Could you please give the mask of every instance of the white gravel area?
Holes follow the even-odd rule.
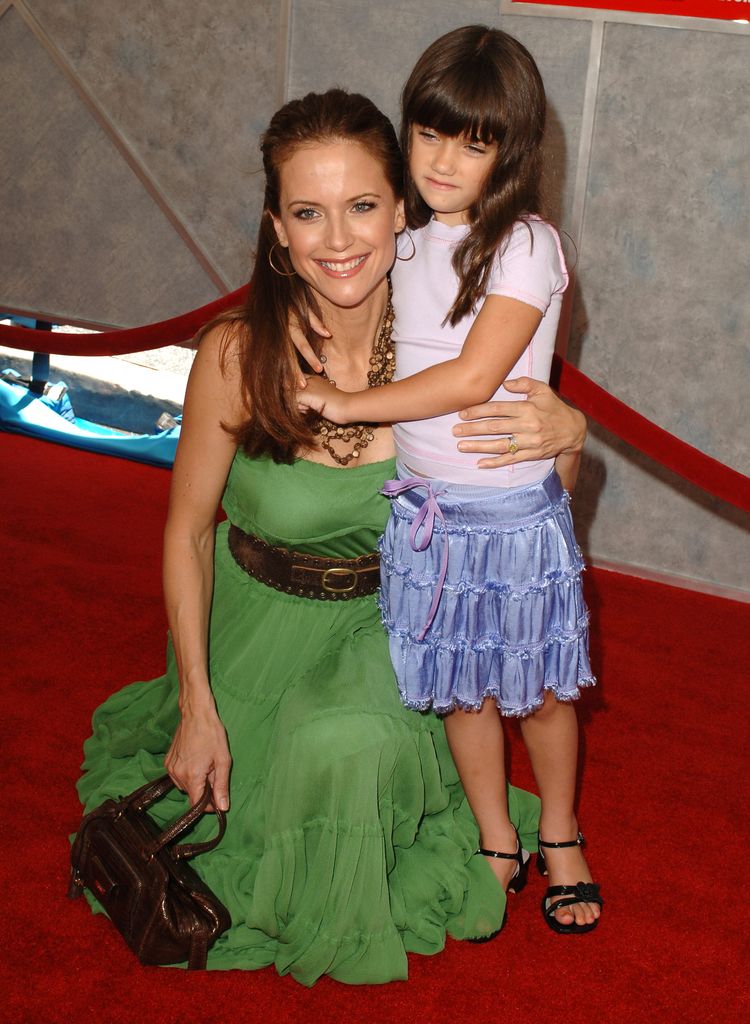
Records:
[[[90,378],[92,383],[99,382],[121,388],[126,391],[164,400],[174,404],[182,405],[188,376],[194,356],[193,350],[175,346],[161,349],[112,357],[51,355],[50,360],[50,378],[65,378],[66,373],[81,378]],[[33,352],[0,347],[0,369],[11,364],[25,374],[29,373]],[[25,366],[18,366],[20,360]]]

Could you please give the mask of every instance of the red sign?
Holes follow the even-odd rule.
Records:
[[[513,4],[519,2],[541,4],[545,6],[562,6],[634,13],[663,15],[736,21],[750,21],[750,0],[512,0]]]

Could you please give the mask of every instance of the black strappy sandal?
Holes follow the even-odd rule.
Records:
[[[544,919],[551,929],[560,934],[581,934],[591,931],[598,926],[599,918],[595,919],[592,923],[580,925],[574,921],[569,924],[561,924],[554,915],[557,910],[580,902],[593,903],[603,909],[603,902],[598,884],[580,881],[575,885],[560,885],[548,887],[541,901],[541,908]],[[548,874],[543,848],[568,848],[576,846],[583,848],[586,842],[580,830],[575,840],[564,842],[546,842],[538,839],[539,850],[537,857],[537,867],[540,874],[544,876]],[[564,897],[554,902],[550,902],[556,897]]]
[[[516,861],[516,868],[505,892],[517,894],[523,889],[527,882],[530,854],[522,846],[516,829],[517,847],[516,853],[505,853],[481,847],[475,851],[475,855],[480,855],[490,858],[504,859]],[[502,927],[501,923],[501,928],[484,937],[467,939],[473,943],[478,944],[490,941],[497,936]]]

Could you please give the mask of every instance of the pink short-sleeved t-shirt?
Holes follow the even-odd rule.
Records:
[[[397,260],[392,273],[395,318],[396,380],[412,375],[428,367],[457,357],[477,314],[466,316],[454,327],[442,324],[457,294],[459,281],[450,262],[455,246],[469,230],[465,225],[449,226],[433,220],[424,228],[411,232],[415,248],[414,258]],[[557,232],[538,217],[515,223],[507,243],[498,251],[487,293],[505,296],[530,304],[544,314],[536,333],[508,377],[526,376],[548,382],[563,296],[569,280]],[[480,470],[475,467],[480,455],[458,452],[451,427],[460,420],[455,413],[432,418],[395,424],[394,433],[399,458],[416,474],[458,483],[500,487],[523,486],[545,478],[555,460],[522,463],[506,468]],[[524,396],[510,393],[501,387],[493,397],[497,400],[522,400]],[[406,258],[412,248],[408,237],[402,236],[398,254]]]

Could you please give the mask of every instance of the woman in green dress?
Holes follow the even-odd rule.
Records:
[[[343,431],[302,416],[293,397],[300,364],[287,326],[296,320],[321,355],[308,318],[321,317],[331,331],[322,351],[328,375],[350,391],[387,378],[392,363],[388,272],[395,257],[395,236],[403,227],[401,159],[389,121],[365,98],[336,90],[289,103],[275,115],[262,143],[267,187],[248,306],[207,329],[200,342],[186,396],[182,434],[173,474],[164,552],[164,584],[170,635],[166,675],[118,691],[96,711],[78,791],[87,810],[168,770],[178,787],[196,801],[209,778],[217,805],[228,810],[228,828],[221,845],[192,864],[232,913],[232,926],[209,951],[209,969],[258,968],[272,964],[308,986],[324,973],[347,983],[380,983],[407,977],[407,952],[435,953],[444,947],[446,932],[457,938],[486,938],[502,925],[506,896],[478,849],[478,830],[456,775],[439,718],[405,710],[399,701],[376,603],[376,544],[389,510],[378,488],[395,473],[390,428],[363,424]],[[583,444],[584,421],[541,385],[524,382],[529,401],[472,409],[473,418],[509,415],[514,419],[459,428],[471,435],[512,431],[522,452],[508,455],[508,438],[469,442],[498,463],[545,456]],[[536,849],[537,798],[511,787],[508,802],[525,849]],[[185,802],[175,791],[154,809],[160,822],[176,817]],[[198,825],[198,839],[212,831],[209,815]],[[219,502],[228,520],[215,527]]]

